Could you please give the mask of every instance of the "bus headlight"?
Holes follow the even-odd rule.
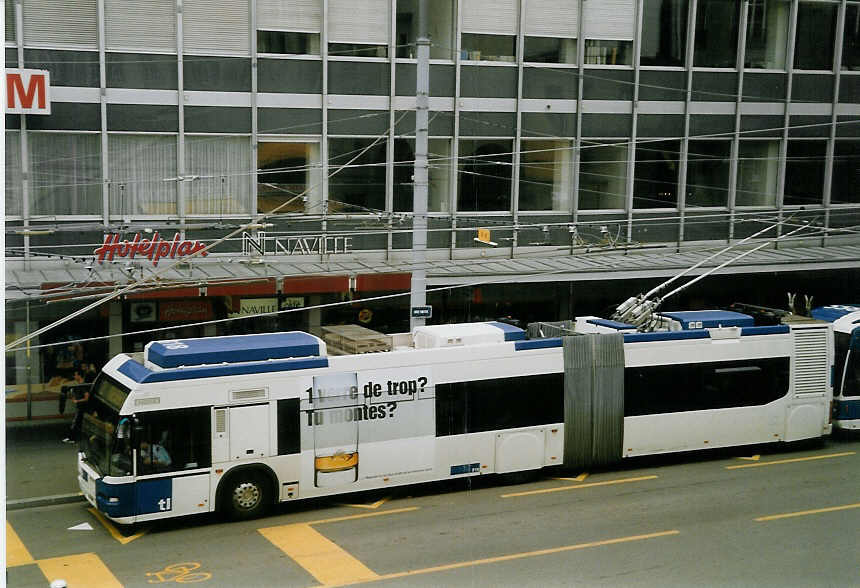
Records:
[[[114,504],[118,504],[120,501],[119,497],[108,497],[108,503]]]

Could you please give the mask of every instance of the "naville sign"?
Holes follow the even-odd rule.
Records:
[[[50,115],[51,111],[49,71],[45,70],[6,68],[6,114],[35,114]]]

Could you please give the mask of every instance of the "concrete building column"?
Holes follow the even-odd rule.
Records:
[[[318,295],[311,295],[307,296],[308,306],[312,308],[307,312],[308,326],[308,331],[314,334],[321,335],[321,309],[317,307],[322,303],[322,296],[317,294]]]
[[[33,350],[29,352],[29,360],[27,350],[23,349],[15,352],[15,376],[17,384],[26,384],[31,373],[32,375],[31,383],[36,383],[41,380],[41,355],[40,350]],[[32,330],[28,328],[27,321],[14,321],[14,332],[16,339],[26,335]],[[30,341],[30,345],[38,345],[40,339],[36,338]]]
[[[118,301],[114,301],[109,304],[108,331],[109,335],[118,335],[123,333],[122,308],[122,303]],[[122,337],[112,337],[108,339],[108,357],[111,358],[118,354],[122,353],[123,345]]]

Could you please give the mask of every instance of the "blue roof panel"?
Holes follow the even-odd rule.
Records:
[[[612,320],[606,319],[588,319],[587,323],[593,324],[619,330],[635,329],[636,327],[630,324]]]
[[[268,361],[262,362],[220,365],[210,365],[160,371],[150,370],[133,360],[128,360],[119,367],[118,371],[139,383],[148,383],[185,380],[225,376],[279,372],[315,368],[328,367],[328,358],[301,358],[279,361]]]
[[[812,309],[811,314],[812,318],[832,322],[850,313],[860,311],[860,304],[847,304],[845,305],[831,305]]]
[[[709,331],[701,330],[652,332],[638,333],[626,333],[623,335],[625,343],[633,343],[662,341],[679,340],[702,339],[709,338]]]
[[[741,330],[741,336],[767,335],[778,334],[785,334],[790,333],[790,327],[787,325],[771,325],[767,326],[743,327]]]
[[[660,312],[662,316],[675,320],[681,323],[683,329],[698,328],[703,328],[730,327],[734,326],[743,327],[749,327],[754,326],[754,320],[751,316],[733,311],[711,310],[704,310],[700,311],[692,311]],[[691,323],[698,323],[701,322],[701,326],[690,327]]]
[[[182,366],[189,366],[209,364],[232,363],[301,357],[320,356],[320,342],[315,336],[301,332],[285,332],[247,335],[214,337],[163,341],[154,341],[146,346],[146,359],[159,367],[167,369]]]
[[[504,332],[504,341],[518,341],[526,339],[526,332],[522,329],[506,323],[496,321],[493,321],[486,323],[498,328]]]
[[[535,339],[524,341],[519,341],[515,343],[515,351],[550,348],[562,346],[562,337],[557,337],[555,338]]]

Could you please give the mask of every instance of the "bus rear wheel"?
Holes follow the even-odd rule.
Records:
[[[225,485],[222,503],[230,518],[237,520],[249,519],[259,517],[265,513],[271,501],[270,490],[268,482],[261,474],[251,471],[235,473]]]

